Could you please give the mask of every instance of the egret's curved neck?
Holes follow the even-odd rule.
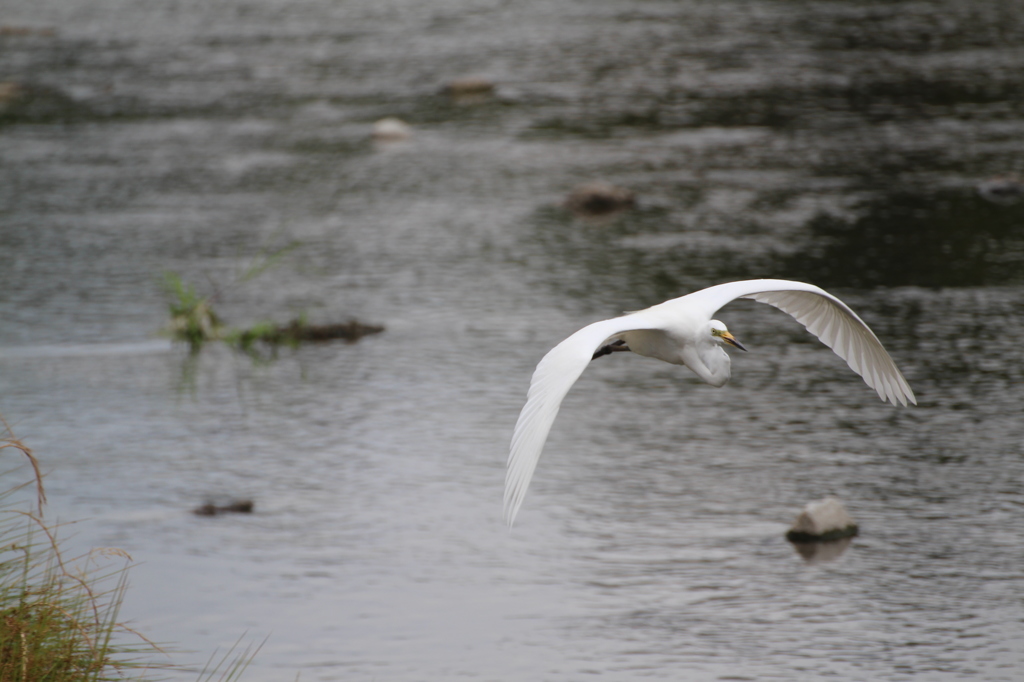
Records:
[[[724,349],[714,342],[710,342],[700,346],[696,351],[685,358],[685,364],[703,381],[715,387],[724,386],[731,379],[731,359]]]

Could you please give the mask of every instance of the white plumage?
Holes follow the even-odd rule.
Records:
[[[718,388],[728,382],[731,373],[729,356],[722,347],[723,342],[742,348],[721,322],[711,319],[717,310],[739,297],[765,302],[791,315],[842,358],[885,401],[906,405],[917,401],[909,385],[872,330],[842,301],[816,286],[794,281],[764,279],[733,282],[715,286],[638,311],[588,325],[554,347],[539,363],[533,375],[527,398],[514,430],[507,467],[504,500],[505,520],[511,526],[521,505],[546,440],[564,397],[597,352],[627,350],[671,363],[685,365],[706,382]]]

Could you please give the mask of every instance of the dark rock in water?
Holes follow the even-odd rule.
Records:
[[[792,542],[817,542],[828,541],[855,536],[858,532],[858,526],[837,498],[831,496],[808,504],[797,517],[793,525],[787,533],[786,538]]]
[[[193,514],[200,516],[214,516],[227,513],[252,513],[254,508],[254,502],[251,500],[236,500],[224,505],[218,505],[211,502],[208,502],[193,510]]]
[[[565,200],[565,206],[577,214],[594,216],[607,214],[635,207],[636,200],[633,192],[604,181],[595,181],[578,185]]]
[[[281,326],[261,324],[243,331],[234,331],[225,339],[241,350],[255,357],[261,356],[256,349],[256,344],[262,344],[275,354],[280,346],[296,347],[300,344],[308,342],[323,342],[341,339],[352,344],[364,336],[384,331],[384,326],[365,324],[352,319],[348,322],[319,325],[309,324],[300,318]]]
[[[339,339],[353,342],[367,335],[383,332],[385,327],[378,325],[366,324],[355,320],[350,320],[349,322],[320,325],[312,325],[294,321],[287,326],[279,327],[277,331],[279,338],[278,342],[319,342]]]
[[[213,516],[219,513],[218,507],[211,503],[206,503],[192,510],[192,513],[199,516]]]

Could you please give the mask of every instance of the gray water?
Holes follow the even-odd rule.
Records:
[[[12,0],[0,16],[0,81],[21,83],[20,96],[0,108],[0,411],[48,471],[49,519],[72,524],[62,531],[74,548],[120,547],[134,558],[123,618],[151,638],[187,652],[170,660],[200,665],[215,647],[267,638],[244,680],[702,680],[727,679],[1016,680],[1024,664],[1024,423],[1024,203],[990,203],[976,192],[979,181],[1024,171],[1024,13],[1016,2],[627,2],[504,2]],[[918,393],[917,408],[891,408],[788,316],[755,302],[736,302],[718,315],[752,352],[734,356],[732,384],[719,390],[698,383],[686,370],[623,354],[597,361],[567,398],[513,533],[500,521],[505,450],[534,365],[550,347],[583,324],[727,280],[761,276],[810,280],[843,297],[877,332]],[[169,270],[217,297],[217,311],[233,325],[293,318],[381,323],[387,331],[357,342],[307,345],[262,362],[217,346],[193,356],[157,336],[168,311],[160,277]],[[836,559],[807,561],[782,536],[801,506],[828,493],[841,496],[863,531]],[[600,178],[636,191],[636,209],[600,220],[579,219],[559,205],[573,185]],[[442,92],[449,80],[471,74],[495,81],[495,93],[465,101]],[[201,519],[189,511],[207,500],[252,498],[255,513]],[[374,120],[398,115],[415,129],[410,140],[385,145],[369,139]],[[240,282],[245,269],[289,245],[295,246],[260,276]]]

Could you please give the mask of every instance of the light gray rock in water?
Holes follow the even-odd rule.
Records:
[[[393,117],[386,117],[375,122],[372,131],[372,137],[377,140],[384,141],[396,141],[408,139],[412,134],[412,130],[410,126],[400,119]]]
[[[838,498],[830,496],[820,500],[808,503],[798,516],[786,536],[790,541],[799,542],[826,541],[857,535],[859,526],[847,512]]]

